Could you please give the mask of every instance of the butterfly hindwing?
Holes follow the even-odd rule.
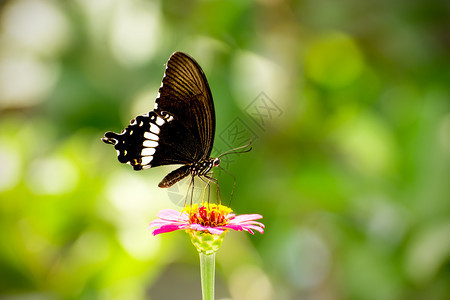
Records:
[[[171,115],[169,114],[162,116],[153,111],[146,115],[140,115],[130,122],[130,125],[119,134],[111,132],[106,133],[103,141],[114,145],[118,155],[118,160],[122,163],[126,163],[132,165],[135,170],[146,169],[162,165],[175,164],[188,164],[197,155],[195,147],[191,147],[197,142],[188,129]]]

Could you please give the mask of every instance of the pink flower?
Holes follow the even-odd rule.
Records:
[[[200,206],[196,204],[186,207],[180,212],[170,209],[164,209],[157,214],[158,218],[150,223],[150,228],[154,228],[153,235],[180,230],[207,232],[211,234],[219,235],[230,229],[238,231],[246,231],[254,235],[253,229],[263,234],[264,230],[264,224],[254,221],[263,218],[258,214],[246,214],[237,216],[233,214],[231,209],[222,205],[203,203]]]

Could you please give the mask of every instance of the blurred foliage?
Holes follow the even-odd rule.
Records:
[[[172,166],[139,172],[117,162],[115,150],[99,141],[106,130],[120,131],[134,116],[151,111],[164,70],[164,64],[173,51],[184,51],[196,58],[207,74],[215,101],[217,120],[215,154],[240,145],[228,133],[237,128],[245,129],[246,137],[256,138],[252,153],[228,156],[223,164],[238,180],[231,207],[238,213],[261,213],[267,230],[262,236],[230,232],[217,256],[217,299],[447,299],[450,294],[450,88],[449,47],[450,7],[447,1],[355,1],[216,0],[182,1],[109,0],[95,1],[10,0],[0,2],[0,299],[200,299],[198,256],[184,233],[173,233],[153,238],[147,226],[161,208],[178,208],[187,186],[181,182],[171,190],[157,189],[157,184]],[[232,179],[220,171],[222,197],[227,200],[232,188]]]

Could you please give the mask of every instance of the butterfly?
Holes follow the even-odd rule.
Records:
[[[220,165],[220,156],[215,158],[210,157],[213,146],[215,131],[215,113],[213,100],[210,88],[205,75],[199,64],[190,56],[181,52],[175,52],[169,58],[155,104],[154,110],[146,114],[137,116],[120,134],[112,132],[106,132],[102,140],[106,143],[114,145],[120,162],[131,165],[136,170],[142,170],[164,165],[179,164],[183,165],[170,173],[157,185],[162,188],[167,188],[189,175],[206,178],[208,183],[212,181],[218,183],[208,175],[212,168]]]

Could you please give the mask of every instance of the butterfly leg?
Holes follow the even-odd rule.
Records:
[[[204,176],[204,175],[201,176],[199,176],[200,180],[202,180],[205,184],[205,186],[203,192],[202,201],[203,201],[205,197],[206,189],[208,189],[208,201],[207,201],[209,204],[210,194],[210,182],[212,181],[208,180],[207,181],[201,177]]]
[[[205,177],[208,182],[208,186],[212,181],[216,186],[216,203],[221,203],[221,201],[219,189],[219,184],[218,179],[215,178],[209,175],[210,173],[208,174],[204,174],[203,177]]]
[[[193,187],[194,177],[192,176],[189,184],[187,190],[184,203],[184,207],[186,207],[188,197],[190,188],[191,188],[191,185],[193,189]],[[191,206],[192,204],[192,194],[191,196]]]
[[[232,196],[233,198],[235,188],[236,186],[236,177],[225,169],[219,165],[218,167],[233,178],[233,187],[230,197],[229,206],[231,206]]]
[[[195,190],[194,186],[195,184],[195,178],[193,175],[191,181],[192,181],[191,192],[190,203],[191,207],[193,203],[193,198]]]

